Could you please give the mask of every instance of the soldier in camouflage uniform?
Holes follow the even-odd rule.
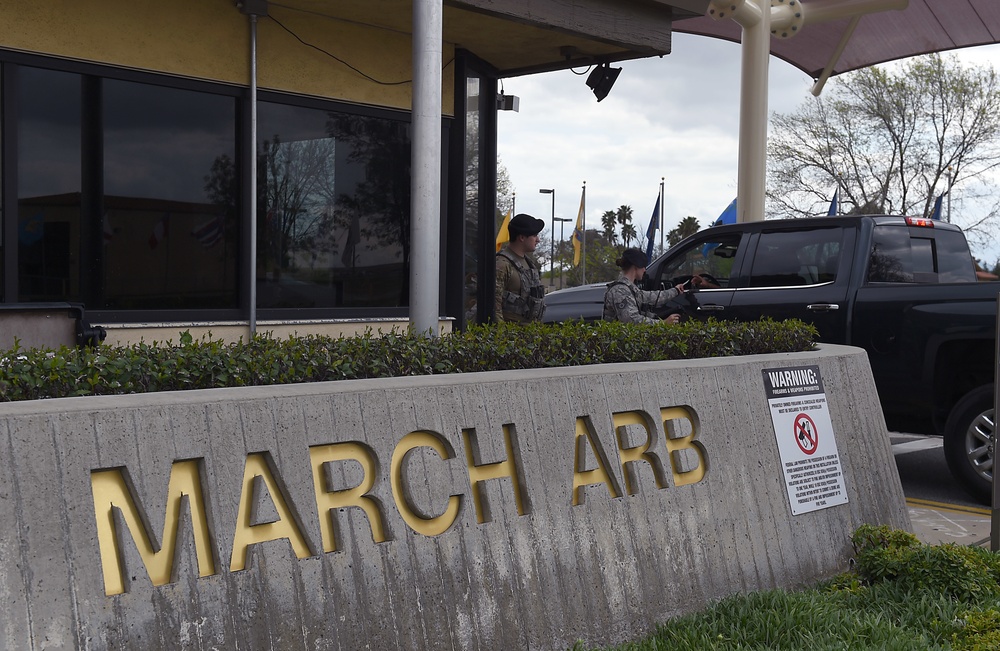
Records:
[[[664,306],[668,301],[686,292],[683,283],[665,290],[647,291],[639,289],[634,283],[644,276],[647,263],[646,253],[638,249],[630,248],[625,250],[616,263],[622,270],[618,279],[608,285],[605,295],[603,316],[603,320],[620,321],[630,323],[656,323],[662,321],[649,308]],[[664,320],[676,324],[679,320],[679,314],[671,314]],[[700,285],[701,277],[695,276],[692,282],[696,285]]]
[[[544,226],[544,222],[526,214],[517,214],[509,221],[508,228],[510,236],[509,242],[496,254],[496,281],[494,311],[497,319],[501,321],[524,322],[540,320],[544,312],[544,288],[541,282],[539,264],[531,254],[535,251],[539,240],[538,234]]]

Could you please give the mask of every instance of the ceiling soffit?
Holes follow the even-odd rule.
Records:
[[[443,39],[454,47],[469,51],[496,69],[502,78],[605,62],[670,54],[672,25],[677,18],[705,14],[708,0],[522,0],[444,0]],[[270,3],[272,7],[307,12],[317,16],[363,24],[409,34],[412,30],[412,3],[394,0],[285,0]]]

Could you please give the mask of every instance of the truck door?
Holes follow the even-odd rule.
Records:
[[[687,281],[694,275],[700,276],[706,283],[704,287],[696,289],[676,299],[666,311],[679,311],[688,318],[703,320],[713,317],[720,319],[728,318],[727,309],[734,293],[737,279],[749,238],[748,234],[735,230],[731,232],[714,232],[693,236],[690,240],[675,246],[653,264],[647,272],[650,288],[665,289]]]
[[[754,235],[748,249],[747,276],[740,281],[729,308],[730,317],[741,320],[753,320],[768,316],[777,320],[796,318],[816,326],[823,342],[846,343],[848,312],[847,302],[851,259],[856,234],[855,230],[837,226],[810,228],[805,226],[800,230],[764,230]]]

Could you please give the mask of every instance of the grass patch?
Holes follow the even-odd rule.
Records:
[[[852,538],[856,553],[855,569],[806,591],[790,592],[778,590],[733,596],[715,603],[704,611],[670,620],[645,639],[602,649],[618,651],[808,651],[871,649],[886,651],[915,651],[928,650],[983,651],[1000,649],[1000,557],[982,548],[951,545],[927,546],[907,532],[866,525],[859,528]],[[589,649],[578,643],[573,651]]]

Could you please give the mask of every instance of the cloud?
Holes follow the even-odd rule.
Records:
[[[520,97],[520,113],[499,113],[498,154],[514,185],[517,211],[533,213],[549,221],[552,197],[538,193],[538,188],[556,188],[556,217],[576,218],[582,184],[587,181],[587,224],[598,224],[602,212],[624,205],[632,206],[637,227],[643,230],[658,196],[660,180],[665,180],[664,223],[667,231],[688,215],[696,217],[703,227],[715,219],[736,195],[739,128],[741,45],[729,41],[675,33],[672,53],[664,57],[619,62],[622,71],[609,95],[599,104],[585,83],[586,75],[567,70],[502,80],[505,92]],[[772,58],[769,67],[769,113],[793,114],[804,104],[816,100],[810,91],[814,80],[785,62]],[[963,62],[984,65],[995,63],[1000,46],[986,46],[956,51]]]
[[[597,223],[602,212],[630,204],[638,221],[647,221],[657,198],[662,177],[665,190],[665,226],[668,230],[689,214],[698,218],[704,225],[715,219],[735,196],[738,147],[740,83],[740,45],[723,41],[679,34],[674,39],[674,53],[665,57],[619,62],[622,72],[607,98],[598,103],[585,83],[586,75],[561,71],[503,80],[504,92],[520,97],[520,113],[500,112],[498,153],[514,185],[518,210],[548,217],[551,211],[551,197],[537,193],[538,188],[557,188],[556,217],[575,217],[581,188],[586,180],[588,223]],[[808,98],[809,78],[781,61],[771,60],[770,109],[788,111]]]

